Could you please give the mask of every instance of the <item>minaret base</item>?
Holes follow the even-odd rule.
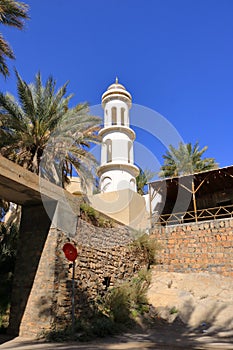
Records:
[[[133,191],[128,189],[111,192],[101,193],[88,197],[90,201],[90,205],[95,209],[103,213],[117,221],[132,228],[136,230],[142,231],[146,231],[149,227],[149,214],[146,208],[146,203],[144,197]]]

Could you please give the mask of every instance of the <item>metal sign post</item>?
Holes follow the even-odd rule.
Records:
[[[73,261],[72,268],[72,332],[74,335],[75,321],[75,261]]]
[[[75,327],[75,261],[78,255],[76,247],[70,243],[66,243],[63,247],[63,251],[66,257],[69,261],[72,261],[72,294],[71,298],[72,306],[72,333],[74,333]]]

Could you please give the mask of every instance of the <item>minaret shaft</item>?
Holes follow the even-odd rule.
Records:
[[[134,160],[133,143],[136,135],[129,125],[129,110],[131,107],[131,101],[132,101],[130,93],[125,90],[124,86],[118,83],[116,79],[116,83],[111,85],[103,95],[102,98],[102,105],[104,109],[104,128],[100,130],[99,134],[102,138],[101,155],[101,164],[98,170],[98,174],[100,177],[100,186],[101,192],[110,192],[125,189],[137,190],[136,185],[136,177],[139,172],[138,168],[134,165]]]

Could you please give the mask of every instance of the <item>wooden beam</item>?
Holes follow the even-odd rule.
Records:
[[[194,211],[195,219],[196,223],[198,221],[197,216],[197,212],[196,199],[195,192],[194,179],[192,179],[192,193],[193,201]]]

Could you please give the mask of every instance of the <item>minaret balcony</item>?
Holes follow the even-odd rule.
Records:
[[[136,136],[135,132],[129,127],[121,125],[105,125],[104,128],[101,129],[98,134],[99,134],[99,136],[103,137],[107,134],[114,132],[121,132],[128,135],[131,140],[134,140]]]
[[[139,171],[138,167],[131,163],[123,163],[111,162],[109,163],[105,163],[98,167],[97,170],[97,176],[99,176],[99,177],[104,173],[111,170],[120,170],[127,171],[132,174],[132,176],[136,177],[139,175]]]

